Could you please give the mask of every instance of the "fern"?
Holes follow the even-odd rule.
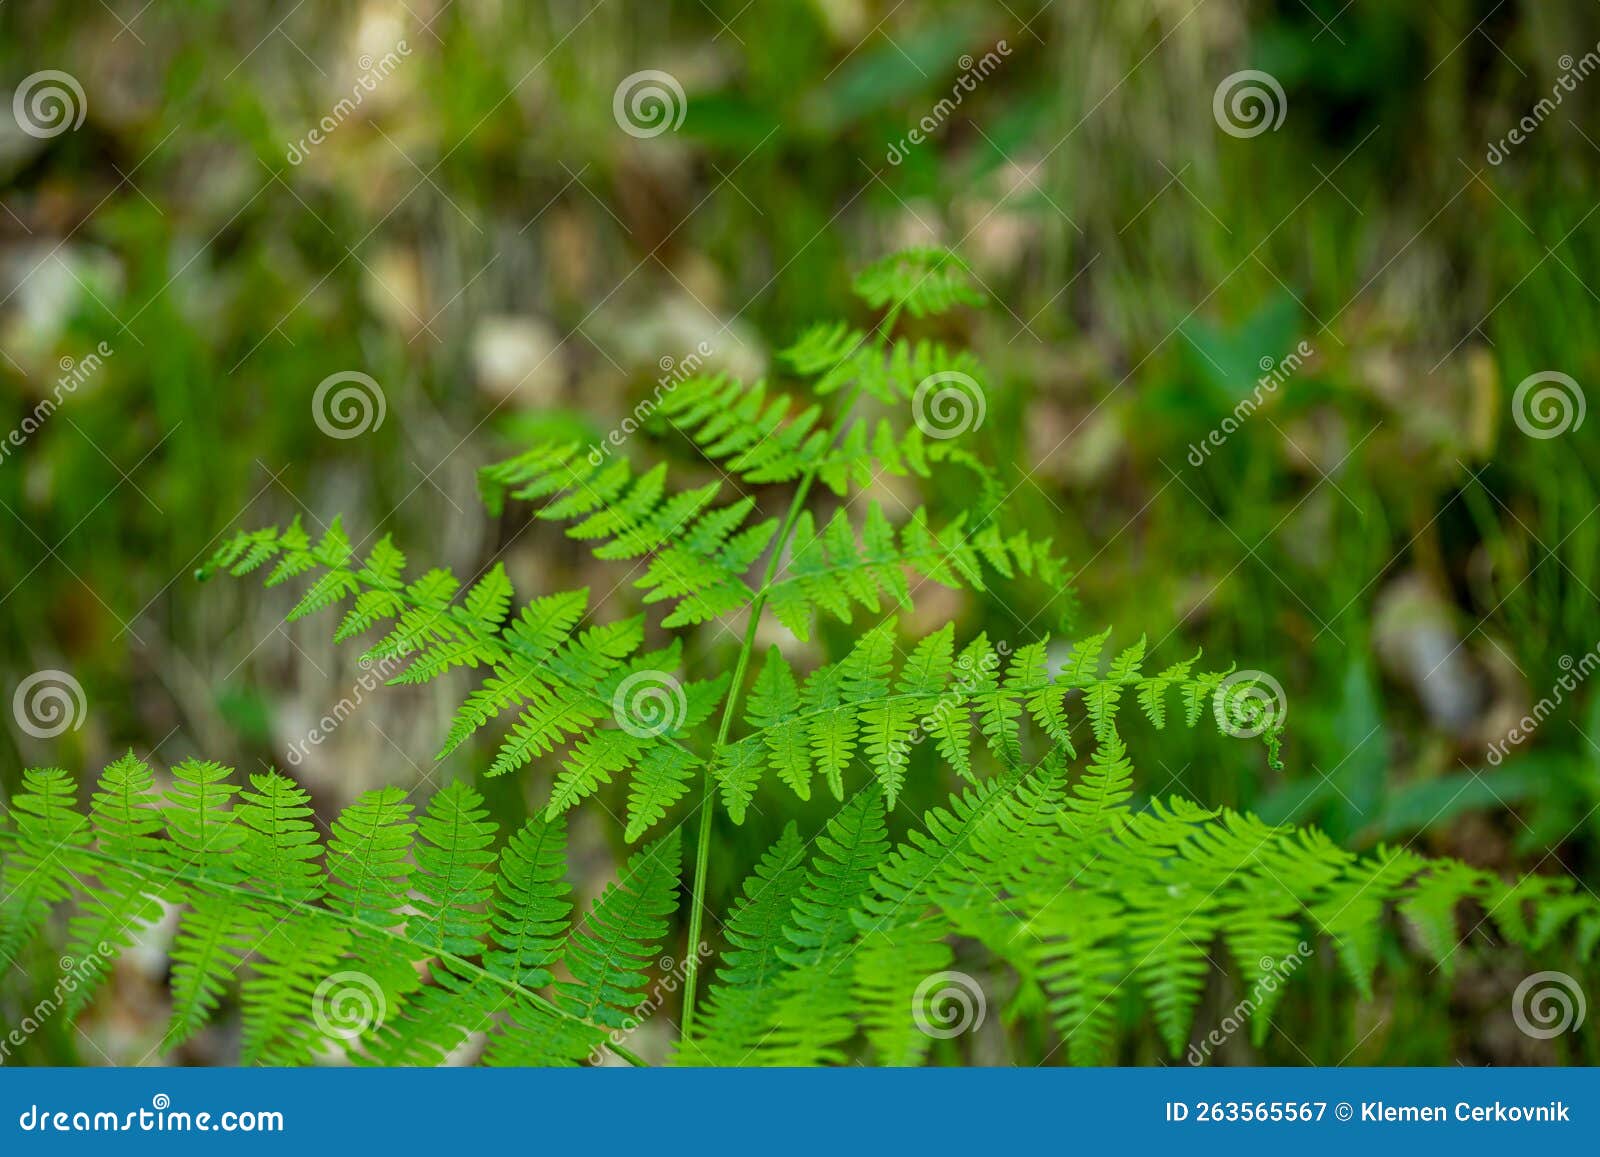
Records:
[[[1066,1060],[1103,1064],[1117,1059],[1118,1019],[1138,1004],[1169,1054],[1184,1052],[1202,994],[1225,958],[1241,988],[1260,982],[1264,967],[1306,958],[1305,942],[1326,938],[1353,986],[1368,999],[1393,912],[1414,929],[1422,954],[1443,967],[1465,951],[1454,914],[1466,902],[1484,909],[1505,941],[1537,954],[1563,944],[1581,960],[1600,951],[1600,902],[1559,877],[1507,881],[1464,864],[1384,849],[1363,857],[1342,851],[1315,830],[1277,827],[1226,809],[1204,810],[1180,798],[1133,806],[1127,754],[1111,740],[1073,777],[1063,751],[968,787],[891,846],[876,785],[855,793],[808,849],[792,824],[758,863],[726,921],[727,948],[698,1026],[678,1046],[680,1064],[839,1064],[858,1035],[881,1063],[920,1063],[949,1020],[930,1005],[930,982],[965,981],[964,1011],[985,998],[970,977],[950,971],[956,941],[973,940],[1033,990]],[[0,934],[20,949],[56,907],[73,906],[68,935],[103,931],[95,975],[68,1015],[79,1015],[115,957],[161,917],[158,903],[179,906],[168,1049],[222,1014],[237,990],[243,1061],[293,1065],[340,1056],[366,1063],[436,1063],[466,1047],[490,1063],[562,1065],[610,1051],[637,1062],[619,1038],[654,1001],[650,968],[670,936],[682,871],[677,831],[635,853],[587,913],[574,921],[565,871],[565,822],[535,815],[502,842],[475,792],[458,782],[438,791],[418,813],[397,788],[369,791],[334,819],[326,846],[307,825],[304,791],[277,774],[253,775],[243,791],[218,764],[179,763],[164,794],[145,764],[130,755],[106,768],[85,821],[66,772],[29,770],[0,844],[6,866],[32,865],[32,902],[7,906]],[[1256,1041],[1265,1039],[1280,986],[1271,986],[1247,1009]]]
[[[746,719],[750,733],[723,751],[714,771],[722,784],[725,806],[736,819],[742,815],[767,769],[804,799],[819,774],[835,798],[844,799],[844,772],[859,764],[877,780],[892,811],[904,782],[910,751],[930,738],[940,760],[969,782],[976,779],[974,750],[979,740],[1001,768],[1020,759],[1025,717],[1047,745],[1058,744],[1073,756],[1072,717],[1075,712],[1102,744],[1120,746],[1115,727],[1124,689],[1134,688],[1140,711],[1155,728],[1165,727],[1171,691],[1196,704],[1215,694],[1228,672],[1192,674],[1193,659],[1148,676],[1142,674],[1143,640],[1119,653],[1102,676],[1098,664],[1106,633],[1076,643],[1064,667],[1052,674],[1047,660],[1048,636],[1005,657],[981,634],[956,653],[953,624],[919,641],[895,673],[895,623],[891,619],[863,635],[844,660],[815,669],[803,683],[774,646],[753,687]],[[1203,713],[1190,709],[1184,719],[1194,727]]]
[[[795,481],[810,472],[840,498],[871,485],[880,476],[932,478],[934,469],[947,462],[972,473],[985,506],[997,505],[1000,497],[996,475],[982,460],[952,440],[930,440],[915,422],[898,431],[888,419],[847,421],[835,444],[817,424],[823,410],[818,403],[794,413],[796,405],[788,395],[770,395],[766,382],[748,384],[721,375],[687,380],[661,400],[658,413],[705,456],[739,484],[751,487]],[[830,364],[831,350],[817,350],[811,331],[782,355],[801,375],[817,375],[811,389],[822,396],[853,387],[890,405],[903,404],[921,381],[937,373],[955,371],[975,379],[984,372],[970,355],[952,355],[942,347],[911,347],[899,342],[890,356],[864,341],[866,336],[854,331],[847,335],[855,350],[844,362]],[[492,503],[497,490],[496,467],[486,471],[486,495]]]
[[[860,296],[875,308],[903,309],[913,317],[946,312],[960,304],[979,305],[984,303],[984,296],[973,284],[968,267],[957,255],[944,250],[923,247],[895,253],[867,267],[856,276],[853,287]]]
[[[1367,857],[1340,851],[1315,830],[1274,827],[1227,809],[1205,810],[1178,798],[1136,809],[1118,796],[1129,775],[1124,754],[1103,748],[1081,777],[1070,779],[1060,758],[970,788],[925,816],[922,829],[886,856],[874,845],[864,854],[879,858],[866,889],[851,885],[793,902],[787,932],[791,941],[848,913],[858,932],[846,946],[835,942],[804,955],[777,953],[787,968],[719,977],[710,993],[713,1008],[736,997],[743,1009],[768,1009],[768,1046],[746,1052],[745,1064],[837,1059],[829,1049],[862,1030],[881,1063],[910,1063],[925,1055],[938,1020],[912,1000],[917,982],[938,977],[949,961],[949,938],[970,936],[1042,992],[1044,1008],[1066,1057],[1079,1064],[1114,1061],[1118,1019],[1129,1000],[1142,1004],[1170,1055],[1181,1056],[1195,1026],[1195,1007],[1220,955],[1232,959],[1237,984],[1262,996],[1245,1013],[1259,1043],[1282,987],[1260,988],[1262,962],[1294,965],[1304,941],[1329,938],[1349,981],[1370,998],[1378,947],[1393,909],[1414,927],[1419,904],[1431,911],[1421,948],[1433,963],[1443,964],[1463,951],[1452,913],[1465,902],[1484,908],[1505,940],[1530,952],[1548,952],[1564,940],[1582,960],[1600,950],[1600,903],[1567,880],[1539,876],[1512,883],[1452,860],[1429,860],[1384,848]],[[826,845],[815,856],[812,872],[845,879],[839,851]],[[796,1025],[792,1018],[819,1010],[837,1009],[814,1024]],[[855,816],[865,792],[830,827],[831,833]],[[718,1021],[711,1020],[703,1048],[714,1054]],[[744,1023],[740,1039],[754,1037],[758,1025]]]
[[[1397,910],[1433,962],[1450,967],[1462,903],[1482,905],[1507,940],[1536,952],[1566,937],[1586,956],[1600,940],[1595,904],[1561,878],[1507,882],[1462,864],[1387,849],[1357,857],[1321,836],[1178,800],[1140,802],[1128,722],[1259,735],[1279,768],[1281,720],[1262,708],[1249,675],[1147,656],[1144,640],[1112,649],[1110,630],[1079,636],[1070,573],[1050,542],[1015,524],[1001,473],[974,452],[981,442],[928,431],[918,407],[929,384],[957,378],[983,394],[995,381],[973,354],[898,325],[984,300],[959,258],[917,249],[864,269],[854,289],[878,322],[821,321],[781,353],[793,386],[695,376],[658,399],[655,431],[702,464],[686,487],[663,462],[639,468],[607,447],[541,442],[480,472],[480,492],[492,515],[518,501],[633,584],[636,614],[578,588],[521,599],[498,561],[466,581],[442,567],[415,571],[391,537],[354,543],[337,517],[315,538],[300,523],[235,533],[203,569],[300,587],[289,620],[337,610],[336,643],[365,637],[361,660],[396,685],[432,682],[453,671],[470,683],[441,739],[440,760],[494,733],[488,776],[535,770],[545,794],[537,813],[503,838],[479,795],[461,779],[421,802],[392,787],[365,794],[334,820],[323,843],[305,790],[273,772],[238,782],[220,764],[180,763],[166,788],[132,755],[108,767],[84,817],[65,771],[31,771],[0,829],[0,950],[12,956],[63,907],[74,952],[99,954],[70,1012],[82,1013],[108,966],[169,905],[177,908],[167,1049],[237,1008],[243,1061],[287,1064],[342,1057],[362,1063],[437,1063],[462,1051],[504,1064],[572,1063],[607,1049],[637,1061],[619,1039],[656,1000],[652,961],[675,935],[680,884],[688,894],[682,1027],[674,1056],[681,1063],[837,1064],[865,1049],[882,1063],[915,1064],[934,1056],[943,1021],[925,999],[954,976],[958,1006],[983,998],[976,981],[951,967],[980,951],[983,974],[1013,973],[1011,1015],[1038,1017],[1072,1062],[1108,1063],[1121,1053],[1120,1017],[1136,1005],[1167,1052],[1181,1053],[1220,957],[1241,974],[1325,937],[1359,995],[1368,995]],[[843,806],[809,847],[792,824],[758,864],[722,925],[727,947],[706,1000],[696,1002],[715,825],[824,790]],[[945,627],[906,639],[901,622],[928,583],[978,594],[1041,590],[1062,631],[1011,642]],[[576,915],[565,869],[566,813],[594,798],[624,810],[624,840],[643,843],[588,911]],[[896,845],[889,826],[922,764],[963,789]],[[927,483],[927,506],[904,507],[871,490],[886,475]],[[829,635],[850,637],[843,657],[797,664]],[[763,626],[814,647],[756,652]],[[697,627],[743,627],[737,652]],[[692,856],[682,847],[681,822],[699,813]],[[1258,1040],[1277,994],[1256,1002]]]
[[[337,519],[319,544],[312,546],[298,522],[281,532],[274,528],[239,535],[218,552],[211,565],[238,575],[277,559],[267,583],[318,569],[320,575],[289,615],[291,621],[335,603],[318,592],[337,590],[355,599],[334,637],[339,641],[383,624],[388,632],[363,654],[363,663],[399,666],[390,684],[426,682],[455,667],[487,668],[487,676],[459,707],[437,758],[443,758],[500,715],[516,714],[487,774],[505,774],[553,752],[563,756],[550,800],[549,814],[559,814],[621,770],[655,757],[650,767],[671,767],[676,778],[658,774],[651,792],[640,795],[630,807],[630,817],[646,827],[685,791],[684,777],[702,762],[680,739],[715,707],[727,679],[676,681],[680,645],[644,653],[643,619],[633,618],[578,630],[588,610],[588,591],[582,590],[536,598],[509,617],[510,588],[498,566],[456,600],[461,584],[448,571],[436,570],[409,584],[404,578],[403,560],[385,537],[362,566],[355,566]],[[617,694],[636,675],[668,679],[682,696],[682,709],[649,726],[638,726]]]
[[[592,467],[577,445],[541,446],[483,471],[483,493],[492,512],[500,509],[505,497],[550,501],[537,514],[543,519],[577,520],[566,534],[593,543],[597,559],[650,559],[634,582],[647,605],[668,601],[673,607],[661,624],[670,629],[712,621],[751,604],[760,592],[770,603],[776,617],[800,639],[809,639],[811,622],[821,611],[849,624],[854,604],[878,612],[880,592],[902,606],[910,606],[908,573],[954,589],[985,590],[985,571],[1012,579],[1019,571],[1059,589],[1068,579],[1048,540],[1035,540],[1022,530],[1006,536],[994,522],[969,532],[964,515],[935,531],[925,511],[918,507],[898,532],[877,501],[867,501],[859,528],[841,510],[819,530],[809,510],[798,514],[790,534],[791,559],[757,591],[744,577],[773,540],[778,524],[772,519],[751,523],[752,498],[714,507],[720,483],[667,495],[664,466],[634,479],[625,460]]]
[[[173,952],[173,1016],[164,1044],[171,1049],[220,1012],[227,992],[239,989],[244,1061],[292,1065],[342,1053],[356,1059],[436,1063],[478,1033],[486,1036],[486,1058],[529,1063],[574,1063],[607,1044],[607,1033],[639,1002],[650,980],[640,968],[661,949],[676,902],[680,859],[676,833],[644,848],[623,866],[619,879],[577,924],[570,923],[563,822],[537,816],[500,846],[477,793],[458,782],[435,794],[413,823],[411,805],[395,787],[367,792],[334,820],[326,847],[312,828],[304,791],[279,774],[254,775],[242,791],[218,765],[187,762],[172,769],[174,786],[161,796],[146,765],[130,755],[105,770],[87,822],[76,810],[72,778],[59,769],[31,770],[9,808],[22,821],[0,842],[8,872],[26,867],[30,878],[5,909],[0,931],[13,952],[36,934],[49,910],[78,895],[70,935],[103,935],[97,967],[69,1012],[78,1013],[117,955],[160,918],[160,903],[182,908]]]
[[[784,933],[788,917],[805,878],[803,847],[796,828],[790,823],[778,841],[761,858],[730,913],[724,932],[728,946],[716,985],[709,995],[702,1037],[685,1043],[686,1058],[696,1063],[739,1065],[763,1043],[778,995],[772,979],[785,965],[779,954],[787,942]]]
[[[940,463],[958,463],[979,473],[986,497],[995,495],[994,476],[968,450],[925,437],[916,424],[858,420],[851,409],[864,394],[904,406],[921,375],[952,370],[981,373],[974,358],[925,340],[889,339],[900,313],[921,317],[979,298],[959,260],[920,250],[863,273],[859,288],[867,301],[888,310],[875,338],[847,328],[803,338],[787,356],[820,398],[844,392],[842,412],[829,424],[820,401],[806,405],[725,379],[691,379],[663,399],[659,411],[739,482],[797,484],[784,518],[761,518],[749,494],[723,501],[723,482],[672,490],[663,464],[638,473],[627,460],[574,445],[541,444],[481,471],[480,488],[489,511],[499,514],[508,498],[537,503],[536,518],[562,522],[603,561],[630,563],[645,608],[664,608],[659,625],[669,633],[748,612],[751,633],[765,610],[802,642],[811,639],[821,616],[846,624],[911,608],[920,583],[985,593],[998,581],[1029,579],[1044,586],[1065,620],[1074,607],[1069,577],[1049,541],[1003,525],[992,508],[960,513],[940,524],[921,507],[897,524],[877,499],[862,500],[821,519],[805,503],[813,481],[822,481],[841,495],[885,472],[929,476]],[[491,725],[502,733],[488,775],[553,763],[546,813],[552,818],[615,783],[626,784],[626,835],[636,841],[667,818],[695,786],[717,784],[739,820],[762,777],[751,754],[763,740],[730,734],[751,648],[742,648],[732,674],[694,681],[681,675],[682,639],[648,652],[642,615],[586,627],[592,612],[587,589],[542,595],[517,608],[514,590],[498,562],[468,585],[441,567],[409,578],[406,557],[387,535],[360,558],[337,517],[314,542],[301,524],[238,533],[218,550],[201,573],[266,571],[268,587],[301,578],[307,584],[287,619],[342,607],[335,642],[377,633],[361,657],[395,684],[422,684],[455,669],[479,673],[474,688],[459,705],[437,756],[442,760]],[[903,725],[904,705],[870,704],[862,707],[870,750],[887,759]],[[829,786],[840,798],[851,739],[842,733],[822,757]],[[722,725],[709,750],[694,743],[694,728],[720,710]],[[785,764],[796,792],[809,792],[801,767]],[[899,797],[900,781],[883,775],[888,807]],[[638,706],[656,706],[660,718],[639,719]]]

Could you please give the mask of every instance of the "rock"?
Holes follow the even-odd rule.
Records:
[[[568,372],[559,336],[549,323],[539,318],[520,315],[499,315],[484,318],[477,325],[471,337],[471,357],[477,387],[496,401],[507,401],[529,409],[557,405]]]
[[[1461,740],[1471,734],[1486,697],[1483,675],[1455,625],[1453,609],[1424,576],[1413,571],[1392,581],[1378,596],[1373,614],[1374,648],[1383,667],[1396,680],[1410,687],[1437,728]]]

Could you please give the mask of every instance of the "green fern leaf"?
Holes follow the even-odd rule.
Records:
[[[557,1003],[572,1016],[617,1028],[632,1027],[629,1014],[638,1003],[649,978],[640,970],[655,957],[666,934],[669,916],[675,910],[680,863],[680,840],[676,830],[630,858],[618,883],[608,887],[586,917],[569,945],[566,960],[574,980],[557,985]]]

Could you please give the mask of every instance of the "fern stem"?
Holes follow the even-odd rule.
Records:
[[[717,753],[726,743],[755,644],[755,639],[770,586],[783,550],[804,503],[815,475],[814,471],[808,471],[802,478],[776,540],[760,587],[750,606],[749,619],[736,663],[713,751],[702,778],[702,795],[693,880],[681,1032],[682,1039],[687,1040],[693,1028],[700,956],[699,951],[715,804],[713,769]]]
[[[703,774],[700,819],[691,892],[691,907],[680,1039],[687,1042],[693,1029],[699,973],[701,939],[709,865],[711,834],[716,804],[713,771],[718,752],[726,743],[743,688],[760,621],[779,564],[819,470],[815,463],[803,473],[775,541],[760,584],[750,606],[749,618],[721,718],[716,742]],[[830,451],[837,442],[865,386],[858,379],[848,392],[828,436],[827,444]],[[897,301],[889,308],[873,336],[873,346],[882,350],[901,313],[903,302]]]
[[[691,892],[691,904],[680,1037],[687,1042],[694,1024],[703,920],[712,828],[716,805],[713,770],[718,752],[726,744],[754,648],[760,621],[778,566],[819,470],[813,465],[802,475],[783,522],[776,537],[758,590],[751,602],[747,627],[739,652],[712,753],[703,773],[700,819]],[[827,439],[830,450],[837,441],[863,389],[858,381],[847,395]],[[898,309],[890,311],[880,332],[888,333]]]

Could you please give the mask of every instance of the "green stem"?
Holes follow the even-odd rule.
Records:
[[[735,667],[712,755],[707,762],[702,784],[701,817],[695,857],[681,1033],[686,1041],[693,1027],[699,967],[701,934],[715,803],[713,768],[718,752],[726,743],[754,647],[756,635],[771,583],[783,551],[815,478],[815,472],[808,470],[802,477],[776,540],[758,592],[750,606],[749,619]],[[841,426],[855,400],[853,395],[840,420]]]
[[[774,543],[761,582],[751,603],[747,627],[736,662],[715,745],[703,773],[700,818],[693,875],[680,1040],[688,1041],[694,1027],[701,943],[711,839],[716,804],[713,771],[718,754],[727,741],[754,648],[756,634],[779,563],[818,472],[815,465],[804,471]],[[833,449],[864,388],[858,379],[848,393],[828,437],[827,448]],[[883,349],[903,307],[898,302],[888,310],[873,339],[874,348]]]

